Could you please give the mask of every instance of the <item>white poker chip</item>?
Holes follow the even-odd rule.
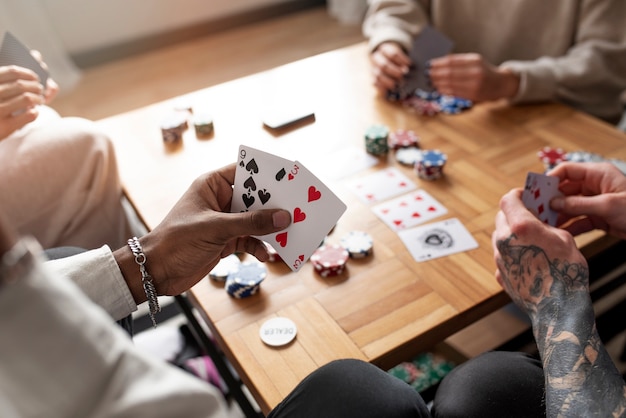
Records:
[[[350,258],[363,258],[368,256],[371,254],[373,246],[373,239],[368,233],[361,231],[351,231],[341,239],[341,245],[348,251]]]
[[[297,331],[296,324],[291,320],[285,317],[275,317],[264,322],[259,331],[260,339],[266,344],[272,346],[282,346],[288,344],[296,337]]]
[[[415,147],[407,147],[398,149],[395,153],[395,157],[397,161],[401,164],[413,167],[415,165],[416,161],[421,160],[422,152],[419,148]]]
[[[221,259],[218,263],[209,273],[209,277],[214,280],[223,282],[227,280],[228,275],[236,271],[241,263],[240,259],[234,254],[230,254],[230,255],[226,257]]]

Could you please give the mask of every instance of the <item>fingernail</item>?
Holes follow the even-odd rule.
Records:
[[[272,218],[273,222],[273,226],[276,228],[284,228],[288,226],[290,222],[291,221],[289,212],[282,210],[273,213]]]
[[[560,197],[554,197],[550,202],[550,207],[554,210],[559,211],[563,209],[564,207],[564,198]]]

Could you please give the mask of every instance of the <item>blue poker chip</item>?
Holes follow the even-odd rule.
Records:
[[[447,160],[447,155],[438,150],[426,150],[422,151],[421,158],[420,162],[427,167],[443,167]]]
[[[261,282],[267,277],[267,268],[263,264],[256,262],[246,262],[240,264],[238,268],[229,274],[226,280],[225,289],[230,296],[240,299],[250,296],[258,292]]]
[[[341,246],[347,250],[350,258],[363,258],[368,256],[372,253],[373,245],[373,240],[369,233],[361,231],[352,231],[341,238]]]
[[[565,160],[573,162],[600,162],[605,161],[605,158],[598,154],[593,153],[585,151],[575,151],[573,152],[569,152],[565,154]]]
[[[440,97],[440,93],[435,90],[433,91],[428,91],[420,89],[415,90],[415,96],[422,99],[429,101],[435,101],[439,99]]]

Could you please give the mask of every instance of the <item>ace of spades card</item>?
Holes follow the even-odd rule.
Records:
[[[525,186],[522,195],[522,201],[526,207],[536,215],[539,220],[552,226],[556,226],[558,214],[550,208],[550,202],[554,197],[563,195],[558,191],[559,181],[557,177],[536,173],[529,172],[527,176]]]
[[[294,162],[242,145],[239,151],[239,158],[233,191],[233,199],[230,212],[271,208],[281,208],[291,212],[292,224],[287,228],[279,232],[258,237],[272,246],[291,269],[296,272],[309,258],[346,209],[345,204],[325,185],[298,161]]]

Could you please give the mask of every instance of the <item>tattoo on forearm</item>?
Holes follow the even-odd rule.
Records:
[[[502,262],[499,267],[504,286],[517,304],[523,307],[532,319],[534,335],[543,361],[546,386],[546,402],[549,417],[581,416],[619,417],[624,415],[626,410],[626,385],[607,352],[597,333],[593,308],[588,289],[589,272],[586,263],[571,263],[566,260],[550,259],[543,248],[533,245],[514,245],[515,234],[504,240],[498,241],[497,246]]]

